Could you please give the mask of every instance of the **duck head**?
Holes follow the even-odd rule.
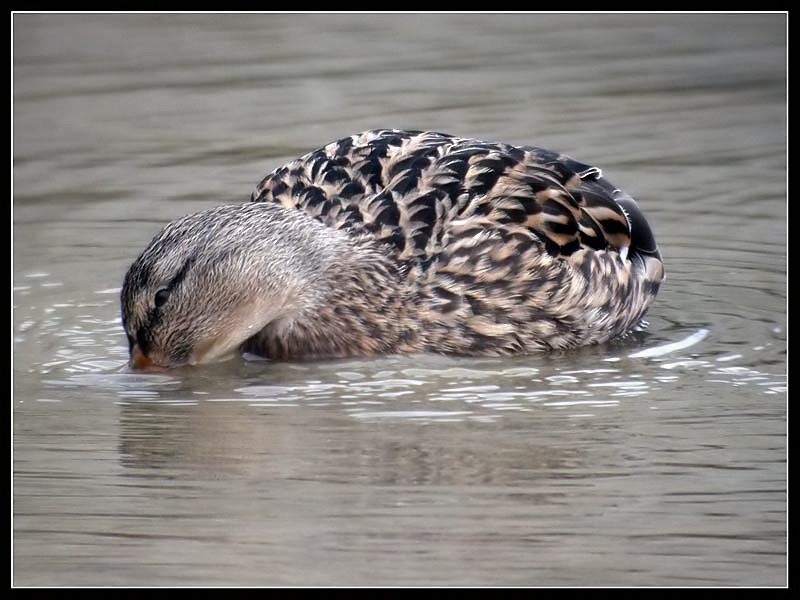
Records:
[[[243,205],[227,205],[182,217],[169,224],[159,232],[131,265],[124,279],[121,294],[122,321],[129,344],[132,368],[167,368],[218,361],[235,354],[242,344],[269,325],[274,329],[291,328],[294,320],[314,303],[314,283],[326,272],[339,244],[336,233],[309,217],[274,204],[250,203]]]

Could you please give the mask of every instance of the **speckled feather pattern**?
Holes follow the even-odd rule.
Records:
[[[386,252],[407,267],[417,287],[413,317],[421,338],[416,349],[469,354],[503,354],[568,347],[604,341],[628,330],[640,320],[663,279],[660,257],[647,256],[649,269],[622,259],[621,250],[631,246],[630,227],[622,207],[614,199],[625,195],[602,179],[601,171],[544,149],[464,139],[434,132],[379,130],[354,135],[299,158],[267,176],[256,188],[252,200],[277,202],[310,213],[331,227],[367,233],[386,245]]]
[[[279,167],[258,183],[249,204],[212,209],[175,221],[156,237],[129,270],[123,289],[123,319],[132,346],[142,347],[161,365],[204,362],[237,348],[275,359],[369,355],[398,352],[434,352],[473,355],[518,354],[603,342],[628,331],[639,322],[653,300],[664,277],[663,263],[650,228],[634,200],[604,179],[600,170],[544,149],[467,139],[434,132],[387,130],[366,131],[332,143]],[[155,308],[153,298],[160,289],[169,302]],[[211,286],[215,300],[203,297]]]

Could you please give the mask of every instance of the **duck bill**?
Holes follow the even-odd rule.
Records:
[[[159,371],[164,370],[153,363],[141,350],[136,343],[132,348],[130,353],[129,366],[131,369],[141,371]]]

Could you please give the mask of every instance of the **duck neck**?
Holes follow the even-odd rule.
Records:
[[[341,235],[337,243],[331,244],[325,259],[316,261],[313,269],[300,280],[292,291],[282,316],[274,320],[242,345],[242,350],[275,360],[346,357],[382,354],[412,350],[417,337],[409,313],[416,304],[410,299],[403,267],[387,256],[373,241]]]

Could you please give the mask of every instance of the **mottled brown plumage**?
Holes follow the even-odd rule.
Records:
[[[131,346],[132,364],[169,367],[217,360],[239,349],[274,359],[342,357],[401,352],[434,352],[471,355],[498,355],[533,352],[602,342],[624,333],[640,322],[665,276],[662,261],[650,228],[633,199],[610,184],[597,169],[544,149],[464,139],[434,132],[374,130],[341,139],[276,169],[257,185],[249,204],[221,206],[176,220],[159,233],[128,270],[122,290],[123,321]]]

